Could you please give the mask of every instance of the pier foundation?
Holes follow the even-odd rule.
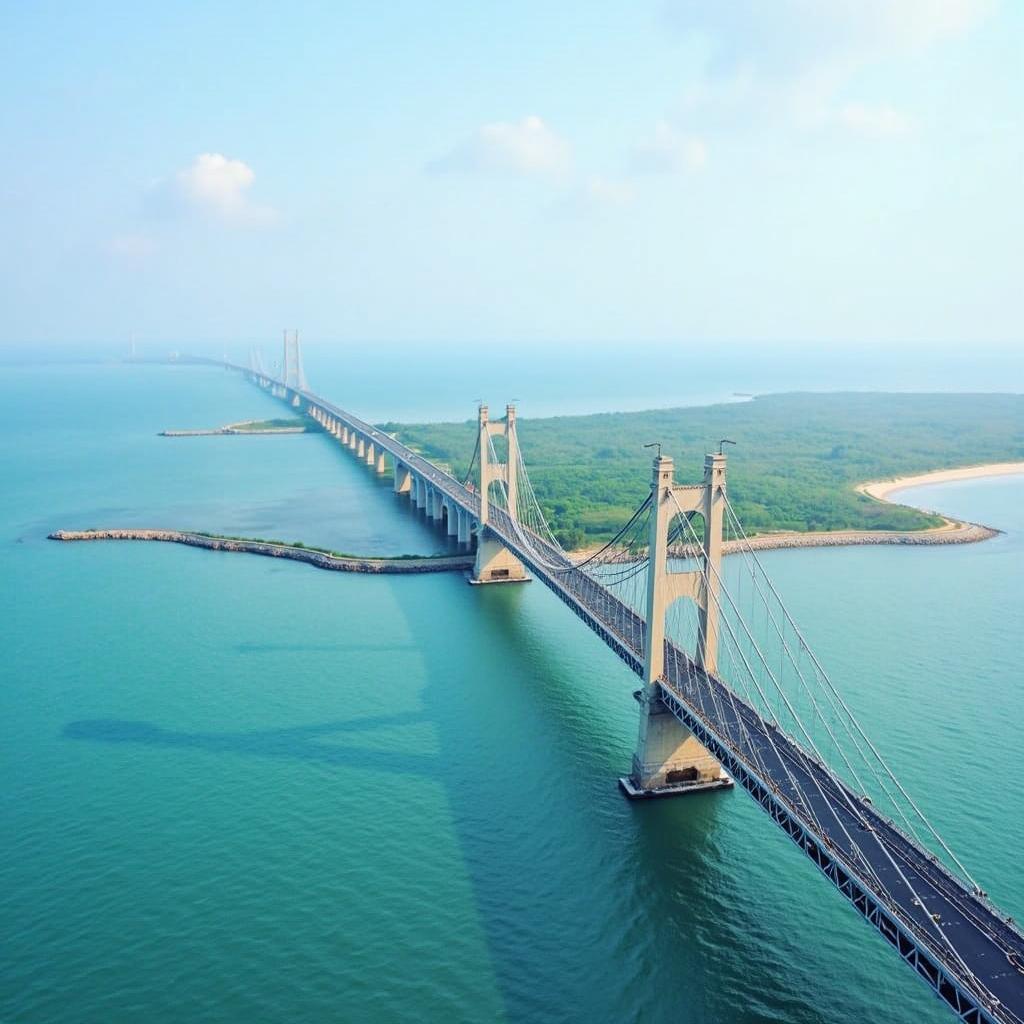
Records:
[[[506,548],[491,535],[484,533],[478,540],[475,564],[469,582],[475,585],[492,583],[525,582],[530,580],[522,563]]]

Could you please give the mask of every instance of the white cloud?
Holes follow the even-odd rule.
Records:
[[[664,120],[655,126],[654,134],[635,148],[632,159],[633,169],[639,173],[681,173],[699,169],[707,163],[708,149],[706,142],[697,136],[678,132]]]
[[[916,47],[927,46],[942,39],[960,35],[970,30],[994,9],[996,0],[838,0],[832,0],[837,14],[848,28],[861,33],[865,40],[881,46]],[[800,6],[806,10],[814,7],[805,0]],[[824,9],[819,4],[818,13]]]
[[[852,102],[844,105],[838,112],[838,121],[846,127],[860,134],[876,137],[892,137],[905,135],[910,129],[910,121],[906,116],[889,106],[870,107],[861,103]]]
[[[481,126],[472,137],[457,147],[446,156],[430,165],[430,170],[438,172],[462,171],[535,176],[560,177],[568,173],[571,162],[571,149],[568,143],[553,131],[539,116],[529,115],[516,122],[494,122]]]
[[[908,125],[894,109],[845,102],[844,94],[858,73],[875,62],[897,59],[966,35],[996,8],[995,0],[745,0],[667,0],[666,17],[675,28],[705,38],[710,58],[704,76],[689,87],[680,109],[697,131],[738,121],[757,124],[785,121],[806,129],[821,129],[839,123],[858,131],[891,136],[904,134]]]
[[[920,48],[968,32],[995,8],[996,0],[794,0],[731,0],[727,4],[714,0],[669,0],[665,7],[668,20],[676,28],[708,35],[719,60],[735,66],[750,61],[762,68],[800,72],[805,65],[828,61],[839,55]]]
[[[242,161],[229,159],[219,153],[205,153],[198,155],[190,166],[177,172],[176,178],[182,194],[190,201],[200,205],[207,205],[223,213],[228,213],[239,208],[246,202],[245,192],[252,184],[255,178],[253,170]]]
[[[159,179],[151,186],[148,197],[150,208],[158,213],[173,215],[185,211],[235,227],[254,227],[267,226],[278,221],[278,213],[270,207],[253,202],[248,195],[256,176],[254,170],[241,160],[231,159],[219,153],[203,153],[169,179]]]

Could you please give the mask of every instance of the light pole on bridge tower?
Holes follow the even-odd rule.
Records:
[[[699,664],[711,673],[717,661],[718,614],[718,578],[721,564],[725,482],[725,456],[719,453],[706,455],[704,483],[690,486],[675,484],[673,460],[658,453],[652,467],[648,582],[644,662],[644,684],[639,694],[640,716],[637,746],[630,776],[620,779],[620,786],[631,799],[680,795],[696,791],[732,786],[732,780],[695,736],[670,711],[660,697],[659,681],[665,673],[665,618],[674,601],[688,597],[698,605],[699,625],[696,656]],[[669,570],[669,533],[676,514],[700,513],[704,521],[700,569],[677,572]]]

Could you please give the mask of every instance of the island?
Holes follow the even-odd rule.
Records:
[[[704,454],[728,438],[728,485],[731,501],[748,534],[760,537],[759,546],[804,546],[811,543],[946,543],[982,539],[997,532],[978,524],[960,524],[940,514],[893,503],[863,485],[963,467],[1012,466],[1024,462],[1024,394],[937,394],[837,392],[772,394],[741,402],[640,412],[529,418],[524,407],[517,421],[521,451],[540,505],[559,542],[568,550],[586,550],[609,539],[645,497],[649,486],[651,452],[643,446],[656,441],[674,458],[677,481],[697,481],[701,477]],[[383,423],[378,426],[435,462],[447,462],[460,480],[469,472],[476,439],[476,421],[455,423]]]
[[[252,420],[229,424],[218,428],[200,429],[168,430],[160,431],[158,436],[167,437],[184,437],[230,435],[284,435],[317,432],[321,429],[317,424],[307,419],[299,418],[284,419]]]

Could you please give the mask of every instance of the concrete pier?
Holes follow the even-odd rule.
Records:
[[[486,533],[478,538],[477,549],[473,572],[469,582],[475,585],[514,582],[528,582],[530,578],[521,562],[491,534]]]

